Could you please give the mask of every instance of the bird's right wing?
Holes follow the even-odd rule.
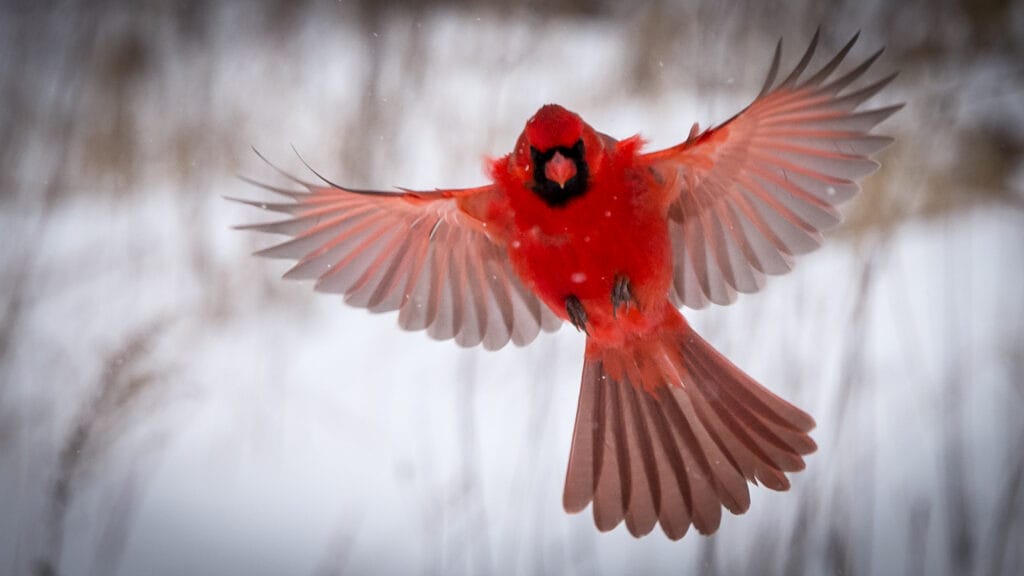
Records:
[[[260,256],[298,260],[283,276],[294,279],[314,279],[316,291],[343,294],[346,302],[376,312],[399,311],[399,325],[408,330],[426,329],[436,339],[453,339],[462,346],[484,345],[487,349],[499,349],[510,341],[521,346],[533,340],[541,330],[554,331],[562,322],[522,282],[511,267],[501,235],[489,233],[486,223],[474,216],[497,194],[492,186],[458,190],[384,192],[355,190],[332,185],[320,186],[289,177],[305,189],[298,192],[251,182],[292,200],[279,204],[238,199],[245,204],[290,215],[286,220],[242,226],[238,228],[291,236],[288,240],[257,252]]]

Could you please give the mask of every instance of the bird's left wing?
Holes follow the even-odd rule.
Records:
[[[246,204],[290,215],[286,220],[242,226],[238,228],[291,236],[288,240],[257,252],[260,256],[298,260],[285,274],[285,278],[315,280],[316,291],[344,294],[345,302],[377,312],[399,310],[399,324],[407,330],[426,329],[436,339],[453,339],[462,346],[482,344],[488,349],[499,349],[510,341],[517,345],[528,344],[542,330],[553,331],[562,323],[521,281],[509,263],[501,234],[490,231],[481,214],[498,193],[492,186],[458,190],[384,192],[356,190],[333,185],[316,185],[288,176],[305,189],[297,191],[249,182],[292,199],[283,203],[237,200]]]
[[[869,156],[887,146],[893,139],[871,133],[872,128],[903,105],[858,111],[860,105],[887,85],[896,74],[846,92],[881,54],[881,50],[839,78],[829,79],[856,41],[856,36],[817,72],[805,80],[799,78],[812,57],[818,38],[817,33],[796,68],[780,83],[774,86],[780,52],[778,48],[762,92],[746,109],[718,127],[700,133],[695,129],[686,141],[674,147],[644,155],[645,161],[671,192],[668,214],[674,261],[672,297],[676,304],[700,309],[709,303],[730,304],[739,292],[750,293],[762,288],[766,275],[782,274],[791,268],[793,256],[809,252],[821,243],[821,231],[836,225],[841,218],[835,207],[859,192],[858,180],[879,167]]]

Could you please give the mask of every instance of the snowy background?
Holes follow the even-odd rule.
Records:
[[[680,574],[1019,574],[1024,572],[1024,91],[1024,4],[1010,0],[812,3],[530,2],[297,2],[0,2],[0,574]],[[687,313],[700,332],[747,372],[816,416],[818,450],[787,494],[754,489],[748,514],[724,517],[719,534],[671,543],[659,531],[636,541],[624,529],[598,534],[588,514],[564,515],[561,494],[581,368],[583,337],[567,328],[527,346],[489,353],[398,330],[395,314],[375,316],[279,278],[287,263],[249,257],[274,239],[229,229],[265,216],[220,196],[260,197],[236,175],[276,182],[250,145],[290,171],[304,173],[290,146],[328,177],[354,186],[459,187],[483,183],[482,158],[508,152],[526,119],[542,104],[555,101],[577,111],[598,129],[621,137],[640,131],[657,147],[681,141],[692,123],[722,122],[756,95],[778,37],[785,37],[784,64],[794,62],[820,23],[826,54],[863,28],[854,57],[888,46],[871,78],[899,69],[900,76],[875,104],[908,103],[881,131],[898,137],[823,249],[799,260],[796,270],[732,306]]]

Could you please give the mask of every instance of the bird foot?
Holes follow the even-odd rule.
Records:
[[[613,317],[615,317],[619,306],[624,307],[627,314],[631,303],[637,305],[638,303],[633,295],[631,291],[629,278],[619,275],[616,278],[611,294],[611,298]]]
[[[579,330],[589,335],[587,328],[587,315],[582,304],[576,296],[568,296],[565,301],[565,306],[570,322]]]

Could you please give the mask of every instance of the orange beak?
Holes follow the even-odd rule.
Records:
[[[556,151],[554,155],[545,165],[545,176],[550,180],[558,184],[560,188],[564,188],[566,182],[576,175],[577,172],[575,162],[568,159],[559,152]]]

